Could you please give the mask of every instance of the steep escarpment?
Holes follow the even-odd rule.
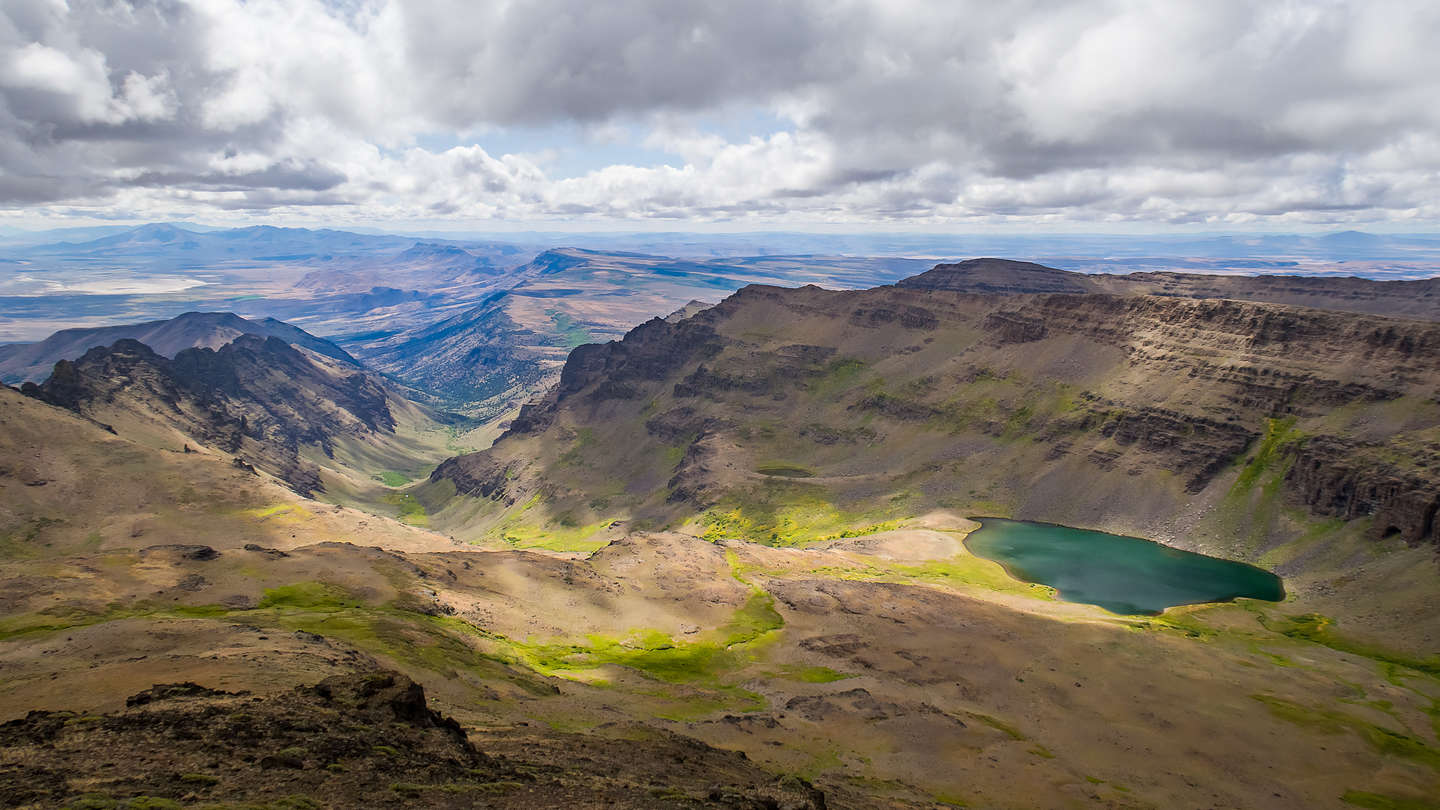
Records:
[[[1160,272],[1141,272],[1125,274],[1086,274],[1061,270],[1033,263],[991,258],[983,258],[942,265],[897,283],[902,288],[1005,295],[1062,293],[1067,294],[1099,293],[1125,296],[1146,295],[1189,298],[1241,300],[1440,321],[1440,279],[1380,281],[1355,277],[1269,275],[1263,276]]]
[[[713,308],[676,323],[650,322],[618,342],[576,350],[548,398],[528,408],[490,452],[451,460],[435,474],[461,492],[498,500],[477,521],[551,521],[550,526],[627,519],[691,526],[714,535],[736,534],[778,543],[802,542],[943,507],[973,513],[995,513],[1158,536],[1254,558],[1293,541],[1328,517],[1373,538],[1436,543],[1437,480],[1432,455],[1440,433],[1440,328],[1434,324],[1251,302],[1151,296],[982,294],[904,287],[852,292],[748,287]]]
[[[127,339],[91,350],[77,361],[60,361],[44,384],[25,384],[24,393],[107,424],[136,421],[169,427],[198,443],[235,456],[238,464],[251,464],[278,476],[302,494],[322,489],[318,468],[302,457],[302,448],[313,445],[329,457],[339,436],[394,432],[388,392],[378,379],[354,367],[302,352],[278,338],[244,335],[216,350],[204,348],[182,350],[172,359],[157,354],[143,343]]]

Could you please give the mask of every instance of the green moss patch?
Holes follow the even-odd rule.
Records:
[[[713,542],[729,538],[782,547],[801,546],[838,538],[858,536],[899,526],[896,516],[903,509],[904,503],[894,502],[887,511],[859,512],[842,509],[830,500],[826,489],[816,485],[776,479],[745,490],[732,491],[714,507],[699,516],[702,537]]]
[[[550,317],[555,328],[560,345],[568,349],[573,349],[581,345],[597,342],[595,337],[571,317],[567,314],[558,310],[549,310],[546,314]]]
[[[1276,718],[1325,733],[1339,734],[1348,731],[1355,733],[1369,744],[1381,755],[1406,759],[1440,771],[1440,750],[1430,747],[1421,739],[1367,722],[1336,711],[1309,707],[1270,695],[1251,695],[1254,699],[1265,705]]]
[[[1345,803],[1372,810],[1440,810],[1440,801],[1417,798],[1406,798],[1353,790],[1349,790],[1344,793],[1341,798]]]
[[[1257,484],[1275,477],[1271,473],[1278,472],[1281,478],[1293,461],[1295,449],[1305,438],[1294,429],[1296,420],[1293,416],[1281,419],[1268,419],[1266,431],[1254,453],[1245,463],[1231,490],[1231,494],[1247,493],[1255,488]]]
[[[824,666],[815,666],[809,667],[791,666],[782,670],[776,676],[806,683],[819,684],[830,683],[855,677],[854,675],[840,672]]]
[[[388,487],[400,487],[412,482],[414,479],[410,476],[397,471],[387,470],[372,476]]]
[[[1307,641],[1386,664],[1412,669],[1436,677],[1440,677],[1440,656],[1432,656],[1426,659],[1419,659],[1390,652],[1339,635],[1335,630],[1335,620],[1314,612],[1300,615],[1275,618],[1257,613],[1260,622],[1266,629],[1294,639]]]
[[[775,609],[773,597],[757,588],[725,625],[701,636],[696,641],[677,641],[661,631],[641,630],[624,639],[596,634],[587,637],[587,643],[526,643],[507,640],[507,644],[528,666],[543,674],[562,674],[613,666],[630,668],[653,679],[669,683],[720,686],[720,676],[738,669],[754,660],[754,645],[771,632],[783,627],[783,619]]]
[[[362,603],[342,588],[321,582],[310,581],[266,589],[257,609],[274,609],[278,608],[318,610],[339,610],[359,607]]]
[[[428,513],[425,507],[414,495],[407,492],[393,492],[384,494],[383,501],[396,509],[399,521],[412,525],[419,526],[428,526]]]
[[[782,463],[770,463],[757,466],[756,472],[763,475],[791,478],[808,478],[816,476],[814,471],[804,466]]]

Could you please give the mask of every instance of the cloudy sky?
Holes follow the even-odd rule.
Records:
[[[1428,231],[1440,219],[1440,3],[1326,0],[1034,0],[714,0],[5,0],[0,5],[0,224],[34,227],[105,218],[467,228],[661,227],[915,229],[1015,228],[1051,230],[1374,227]]]

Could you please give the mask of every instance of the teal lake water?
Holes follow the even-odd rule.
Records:
[[[1117,614],[1155,614],[1175,605],[1228,601],[1240,597],[1277,601],[1284,599],[1284,585],[1278,576],[1254,566],[1172,548],[1143,539],[1040,523],[988,518],[978,519],[983,527],[969,535],[964,542],[972,554],[1001,563],[1014,578],[1054,587],[1063,600],[1096,605]]]

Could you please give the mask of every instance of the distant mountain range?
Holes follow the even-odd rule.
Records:
[[[283,228],[266,225],[224,230],[193,230],[188,227],[162,223],[145,225],[83,241],[69,240],[26,247],[24,253],[37,256],[77,254],[117,254],[166,250],[189,255],[213,255],[219,257],[253,257],[270,252],[277,254],[311,254],[327,252],[349,252],[401,248],[415,243],[414,239],[401,236],[360,234],[328,229]]]

